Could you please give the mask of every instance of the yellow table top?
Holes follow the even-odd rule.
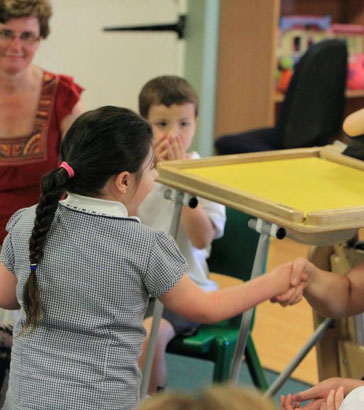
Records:
[[[267,161],[183,169],[186,173],[200,177],[211,182],[221,184],[234,189],[257,196],[282,205],[303,210],[304,214],[314,211],[349,208],[360,206],[364,206],[364,172],[354,168],[315,157],[288,159]]]
[[[158,164],[159,181],[168,186],[221,203],[251,215],[282,226],[289,230],[305,234],[329,233],[347,231],[346,236],[353,235],[352,231],[364,226],[364,162],[339,154],[333,147],[316,147],[310,148],[212,157],[198,160],[170,161]],[[336,235],[338,242],[342,236]]]

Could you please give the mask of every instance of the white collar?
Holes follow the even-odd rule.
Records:
[[[111,217],[126,218],[134,219],[139,221],[139,218],[135,217],[129,217],[127,209],[121,202],[85,196],[72,193],[67,193],[67,198],[59,202],[64,206],[81,211],[89,212]]]

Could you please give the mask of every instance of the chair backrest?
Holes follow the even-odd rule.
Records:
[[[340,133],[342,124],[345,98],[345,89],[347,70],[347,48],[344,41],[336,39],[329,39],[317,43],[311,46],[302,57],[297,64],[280,111],[277,121],[276,128],[281,137],[281,149],[291,148],[327,145]]]
[[[211,254],[207,262],[211,272],[219,273],[245,280],[249,280],[250,278],[259,237],[258,233],[248,228],[247,223],[251,216],[230,208],[226,208],[226,214],[227,216],[224,235],[222,238],[214,240],[212,244]]]

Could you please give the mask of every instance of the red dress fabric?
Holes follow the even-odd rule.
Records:
[[[40,191],[40,181],[42,176],[59,164],[59,147],[62,135],[60,127],[62,120],[71,113],[75,105],[79,101],[83,88],[76,84],[72,77],[44,72],[42,88],[35,120],[31,135],[22,137],[0,137],[0,245],[6,235],[5,227],[8,220],[15,211],[21,208],[30,206],[38,203]]]

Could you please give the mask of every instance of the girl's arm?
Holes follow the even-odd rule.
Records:
[[[220,321],[234,316],[241,313],[270,298],[284,292],[287,292],[290,286],[290,282],[289,278],[291,271],[291,264],[285,264],[276,268],[270,273],[264,275],[240,285],[225,289],[211,292],[205,292],[199,287],[185,274],[176,285],[176,286],[159,298],[162,303],[176,313],[190,320],[201,323],[211,323]],[[297,285],[301,285],[297,279]]]
[[[16,295],[17,278],[13,273],[8,270],[2,262],[0,262],[0,307],[5,309],[14,310],[19,309],[20,307],[17,300]]]
[[[355,315],[364,312],[364,300],[363,296],[364,288],[364,263],[350,270],[346,275],[342,275],[322,270],[316,267],[304,258],[298,258],[293,262],[291,279],[300,277],[305,270],[310,278],[304,286],[304,295],[312,307],[325,317],[338,318]],[[288,299],[285,295],[280,295],[277,299],[280,303],[284,305],[296,303],[298,301]]]

